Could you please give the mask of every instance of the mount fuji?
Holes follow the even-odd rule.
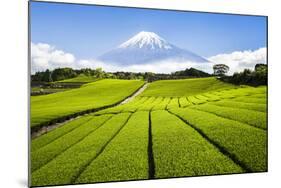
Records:
[[[149,63],[166,60],[171,60],[181,62],[191,62],[202,63],[209,62],[208,60],[194,53],[184,49],[182,49],[168,42],[164,39],[159,36],[155,33],[142,31],[125,42],[120,45],[116,48],[104,54],[97,59],[101,60],[101,61],[114,63],[120,65],[144,64]]]

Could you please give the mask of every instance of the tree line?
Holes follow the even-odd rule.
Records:
[[[236,72],[231,76],[226,76],[225,74],[229,69],[229,68],[224,67],[224,71],[219,71],[219,74],[216,74],[220,76],[220,78],[219,79],[223,81],[238,85],[249,85],[256,86],[263,85],[267,85],[268,79],[268,68],[266,64],[256,64],[254,69],[253,71],[249,69],[244,69],[244,71],[240,72]],[[215,69],[218,67],[214,67],[214,73],[216,72]]]
[[[149,82],[166,79],[177,79],[193,77],[206,77],[211,76],[211,75],[202,71],[192,68],[181,71],[177,71],[173,73],[169,74],[163,74],[148,72],[141,73],[129,72],[124,72],[120,71],[116,72],[106,72],[99,68],[94,69],[86,68],[76,70],[71,68],[58,68],[51,71],[48,68],[46,71],[36,72],[35,74],[31,75],[31,81],[34,82],[54,82],[67,79],[74,78],[81,74],[83,74],[87,76],[91,76],[95,78],[103,78],[122,79],[126,79],[130,80],[137,79],[145,80]]]
[[[108,78],[117,79],[125,79],[129,80],[138,79],[145,80],[151,82],[158,80],[176,79],[193,78],[216,76],[221,80],[227,82],[239,85],[242,84],[257,86],[258,85],[267,85],[267,64],[256,64],[255,68],[253,71],[249,69],[245,69],[244,71],[235,73],[231,76],[226,75],[229,70],[228,66],[224,64],[215,64],[213,67],[213,75],[200,70],[193,68],[188,68],[184,70],[178,71],[168,74],[164,74],[148,72],[141,73],[129,72],[124,72],[120,71],[116,72],[107,72],[99,68],[94,69],[86,68],[81,69],[63,68],[58,68],[51,71],[47,69],[46,71],[37,72],[31,76],[31,82],[44,82],[49,83],[67,79],[74,78],[82,74],[87,76],[91,76],[98,79]]]

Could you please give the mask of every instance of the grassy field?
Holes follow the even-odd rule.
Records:
[[[74,78],[68,79],[67,79],[49,83],[45,86],[43,85],[39,87],[40,86],[35,86],[31,87],[31,95],[34,96],[45,95],[60,92],[66,91],[72,89],[79,88],[83,85],[92,82],[94,82],[102,79],[98,78],[96,78],[92,76],[88,76],[83,74],[81,74]]]
[[[84,74],[81,74],[76,77],[72,78],[59,81],[56,82],[59,83],[75,83],[73,82],[86,83],[93,82],[99,80],[99,79],[92,76],[88,76]]]
[[[121,80],[107,79],[83,85],[81,88],[71,90],[47,95],[39,96],[31,96],[31,129],[43,123],[47,123],[51,120],[69,115],[91,109],[95,109],[110,105],[112,105],[121,101],[133,93],[145,83],[142,81],[132,80]]]
[[[154,82],[149,85],[148,89],[143,92],[141,96],[156,96],[173,97],[190,96],[202,93],[203,92],[213,91],[218,90],[226,89],[235,88],[236,86],[222,82],[217,81],[215,77],[212,77],[208,78],[191,79],[173,80],[166,80]]]
[[[240,173],[249,172],[267,172],[267,91],[265,86],[258,87],[238,86],[223,83],[213,78],[195,79],[160,81],[152,82],[145,91],[128,103],[104,109],[72,120],[46,134],[32,140],[31,145],[31,185],[36,186],[99,182],[144,179],[190,176]],[[84,86],[79,89],[70,90],[76,92],[61,92],[59,96],[35,101],[36,97],[32,98],[32,102],[37,105],[37,119],[46,119],[55,115],[60,116],[67,112],[71,112],[73,106],[78,110],[89,108],[96,108],[120,101],[132,93],[144,83],[139,81],[101,80]],[[56,109],[56,113],[50,114],[51,109]],[[59,111],[61,105],[64,112]]]

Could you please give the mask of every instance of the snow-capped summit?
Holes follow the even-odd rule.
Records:
[[[97,59],[99,59],[106,62],[125,65],[143,64],[166,60],[167,59],[174,61],[183,62],[181,61],[197,62],[201,63],[209,61],[206,59],[192,52],[179,48],[172,44],[171,44],[164,39],[159,36],[155,33],[151,32],[142,31],[125,42],[120,45],[116,48],[104,54]]]
[[[156,34],[152,32],[149,32],[144,31],[140,32],[136,35],[127,41],[123,43],[118,47],[121,48],[143,48],[158,49],[156,48],[165,49],[171,49],[172,47],[171,45],[162,38]]]

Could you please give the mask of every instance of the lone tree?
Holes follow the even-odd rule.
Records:
[[[226,74],[229,70],[229,67],[227,65],[223,64],[216,64],[213,66],[214,74],[215,75],[222,76]]]
[[[95,70],[95,74],[97,78],[104,78],[105,74],[103,70],[101,69],[103,68],[98,67],[100,68],[96,68]]]
[[[265,64],[256,64],[255,67],[255,71],[262,71],[266,70],[267,72],[267,65]]]

